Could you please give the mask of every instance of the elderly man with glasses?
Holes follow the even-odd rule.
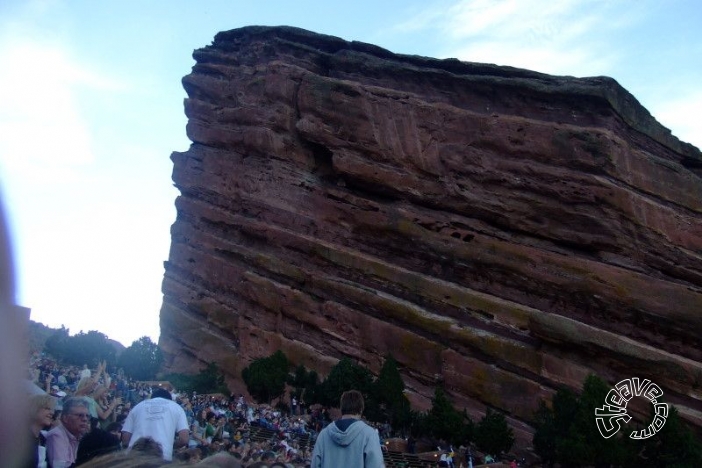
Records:
[[[47,433],[46,442],[48,457],[51,464],[52,468],[67,468],[75,463],[80,439],[90,431],[90,416],[88,408],[88,403],[85,399],[73,397],[64,400],[61,418],[61,424]]]

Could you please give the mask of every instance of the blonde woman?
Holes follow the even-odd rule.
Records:
[[[92,419],[95,420],[100,424],[109,423],[108,418],[112,415],[115,408],[122,402],[121,398],[116,398],[108,405],[106,401],[108,390],[104,385],[98,385],[92,393],[85,397],[89,404],[89,411]]]
[[[46,440],[41,430],[51,427],[56,404],[55,400],[51,395],[45,394],[37,394],[30,397],[29,402],[30,428],[31,432],[30,445],[30,452],[27,459],[26,467],[39,468],[48,468],[48,459],[46,449]]]
[[[79,381],[73,394],[74,397],[85,397],[93,393],[98,384],[96,380],[92,377],[85,377]]]

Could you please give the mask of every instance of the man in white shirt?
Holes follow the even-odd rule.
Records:
[[[144,437],[150,437],[160,444],[163,452],[163,460],[168,461],[172,460],[174,444],[174,436],[177,435],[176,446],[186,446],[189,438],[189,431],[186,414],[182,407],[172,401],[170,393],[161,387],[153,390],[151,399],[145,400],[138,404],[131,410],[124,423],[122,431],[122,444],[130,449],[136,441]]]

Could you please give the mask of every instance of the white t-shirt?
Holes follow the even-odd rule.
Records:
[[[125,420],[122,431],[131,433],[129,448],[133,446],[136,441],[143,437],[151,437],[162,446],[163,453],[163,460],[172,461],[173,448],[175,435],[182,430],[188,430],[187,418],[184,409],[174,402],[163,398],[154,398],[145,400],[135,406],[130,412]]]

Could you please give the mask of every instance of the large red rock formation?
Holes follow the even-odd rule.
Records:
[[[457,403],[479,416],[488,405],[506,411],[522,437],[541,398],[549,398],[561,384],[578,389],[589,372],[613,382],[633,376],[654,380],[688,420],[702,426],[702,157],[698,149],[673,137],[630,94],[610,78],[557,77],[514,68],[394,54],[377,47],[291,28],[250,27],[219,33],[211,46],[195,51],[193,72],[184,78],[190,150],[173,153],[175,183],[180,192],[164,282],[160,341],[170,370],[192,370],[211,360],[219,363],[234,383],[249,362],[281,348],[293,362],[324,373],[344,355],[377,372],[387,352],[398,360],[413,402],[425,407],[436,385],[443,384]]]

